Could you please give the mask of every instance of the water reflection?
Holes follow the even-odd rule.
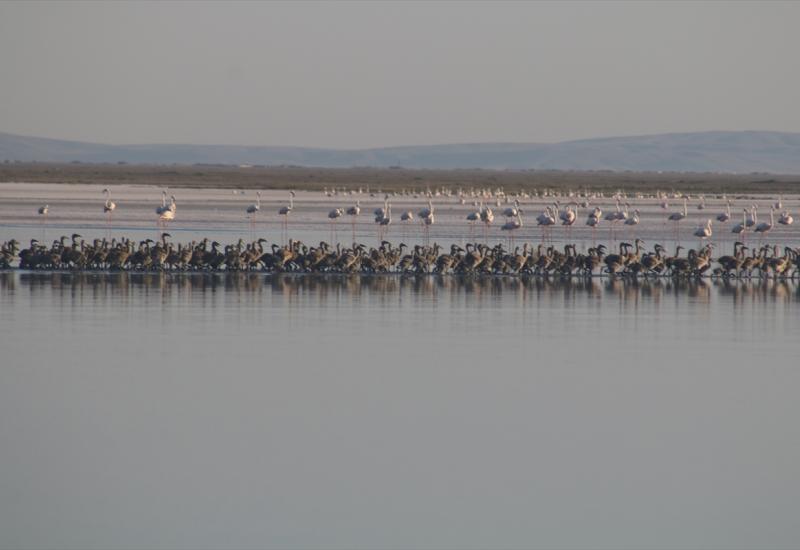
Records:
[[[23,289],[33,297],[45,293],[93,299],[112,298],[123,301],[131,296],[194,297],[223,293],[244,298],[250,303],[257,303],[264,294],[289,300],[295,297],[314,297],[321,303],[335,297],[349,297],[356,300],[362,297],[395,299],[399,296],[412,296],[433,301],[446,297],[467,299],[474,304],[490,303],[494,299],[522,304],[544,298],[562,298],[566,307],[576,299],[614,300],[633,304],[643,301],[657,303],[666,298],[687,299],[696,304],[706,304],[715,299],[731,300],[735,303],[772,302],[795,302],[800,296],[800,288],[795,282],[766,280],[744,281],[710,280],[630,280],[601,278],[587,279],[555,279],[512,277],[331,275],[309,275],[240,273],[218,274],[98,273],[75,273],[61,272],[41,273],[8,272],[0,274],[0,292],[8,297]]]

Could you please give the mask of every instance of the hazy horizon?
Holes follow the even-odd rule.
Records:
[[[415,4],[383,3],[33,3],[0,3],[0,68],[4,75],[4,100],[0,105],[1,131],[21,135],[110,144],[224,144],[350,149],[468,143],[550,143],[597,138],[708,131],[800,131],[800,112],[794,108],[800,85],[793,57],[800,44],[793,27],[800,15],[798,3],[693,3],[689,4],[569,3],[435,3]]]

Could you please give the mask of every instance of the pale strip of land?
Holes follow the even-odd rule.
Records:
[[[590,189],[594,191],[613,192],[620,190],[631,192],[679,191],[690,193],[766,194],[800,192],[800,175],[691,173],[666,172],[552,171],[434,170],[359,168],[338,169],[291,167],[245,167],[214,165],[168,166],[116,164],[80,164],[0,163],[0,182],[12,182],[113,185],[147,185],[161,187],[207,189],[289,189],[313,191],[331,187],[353,189],[361,188],[373,191],[420,191],[437,188],[503,188],[507,193],[549,189],[558,191]]]

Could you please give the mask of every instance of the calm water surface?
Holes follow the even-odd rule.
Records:
[[[249,275],[32,274],[0,273],[0,443],[0,548],[797,548],[800,543],[800,370],[797,363],[799,289],[793,284],[566,282],[493,278],[314,277]]]

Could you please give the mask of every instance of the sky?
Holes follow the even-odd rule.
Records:
[[[798,68],[800,2],[772,3],[598,3],[430,3],[287,3],[1,2],[0,13],[0,132],[117,144],[150,143],[245,144],[350,148],[476,142],[552,142],[595,137],[709,130],[757,130],[800,131],[800,72]]]

